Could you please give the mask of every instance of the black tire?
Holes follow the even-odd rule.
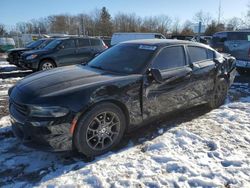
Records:
[[[88,157],[92,157],[100,155],[115,148],[118,145],[124,134],[126,126],[126,121],[125,116],[122,110],[116,105],[112,103],[106,103],[106,102],[95,106],[89,111],[80,118],[77,125],[74,135],[74,142],[76,147],[78,151]]]
[[[223,104],[224,104],[227,94],[228,90],[228,83],[226,79],[224,78],[219,78],[216,83],[214,89],[213,93],[212,94],[209,102],[208,103],[208,107],[212,109],[217,108]]]
[[[44,61],[43,59],[39,65],[39,71],[42,71],[52,69],[56,67],[55,64],[52,60],[46,59]]]

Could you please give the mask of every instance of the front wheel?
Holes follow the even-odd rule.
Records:
[[[218,79],[215,85],[213,93],[212,93],[210,101],[208,103],[209,108],[213,109],[216,108],[217,108],[223,104],[226,98],[228,90],[228,83],[226,79],[225,78],[221,78],[219,79]]]
[[[53,61],[49,60],[44,60],[40,63],[39,68],[39,70],[44,70],[42,71],[46,70],[49,70],[55,68],[55,65]]]
[[[123,111],[119,107],[114,104],[110,103],[103,103],[96,106],[85,114],[79,121],[77,125],[76,131],[74,135],[74,142],[78,151],[89,157],[100,155],[114,148],[119,143],[122,138],[125,131],[126,123],[125,117]]]

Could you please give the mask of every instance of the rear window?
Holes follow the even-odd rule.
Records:
[[[97,39],[90,39],[91,45],[94,46],[100,46],[101,44],[101,40]]]
[[[246,32],[231,32],[233,33],[228,33],[228,40],[241,40],[250,41],[250,33]]]
[[[192,63],[195,62],[203,61],[204,60],[208,59],[207,49],[205,48],[190,46],[188,46],[189,56]]]

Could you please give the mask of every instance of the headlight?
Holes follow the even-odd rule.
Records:
[[[69,112],[70,111],[66,108],[61,107],[57,106],[46,107],[36,106],[29,106],[29,116],[34,117],[61,117],[67,115]]]
[[[36,54],[32,54],[34,55],[30,55],[26,57],[26,61],[27,60],[35,59],[38,55]]]

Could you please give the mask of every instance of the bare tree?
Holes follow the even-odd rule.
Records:
[[[175,35],[180,33],[180,19],[177,17],[175,17],[173,23],[172,29],[172,33]]]
[[[186,20],[184,24],[183,23],[183,28],[181,32],[182,35],[194,35],[194,32],[192,28],[193,23],[189,20]]]
[[[0,36],[2,36],[6,34],[6,30],[4,25],[2,24],[0,24]]]
[[[242,19],[237,17],[234,17],[230,19],[227,21],[227,30],[236,30],[242,27],[243,23],[243,20]]]
[[[212,19],[212,15],[211,17],[210,13],[206,12],[204,12],[201,10],[195,14],[193,18],[194,21],[196,22],[200,22],[204,25],[208,26],[210,23]]]
[[[167,34],[167,33],[171,28],[172,19],[169,16],[165,15],[161,15],[156,17],[158,23],[156,24],[158,25],[157,28],[157,32],[161,33],[165,35]]]
[[[51,27],[50,28],[51,32],[56,33],[69,34],[69,15],[63,14],[59,15],[49,16],[48,19]]]
[[[140,17],[139,17],[135,14],[131,14],[119,13],[114,17],[113,22],[114,32],[138,32],[140,31],[141,23],[142,22]]]

